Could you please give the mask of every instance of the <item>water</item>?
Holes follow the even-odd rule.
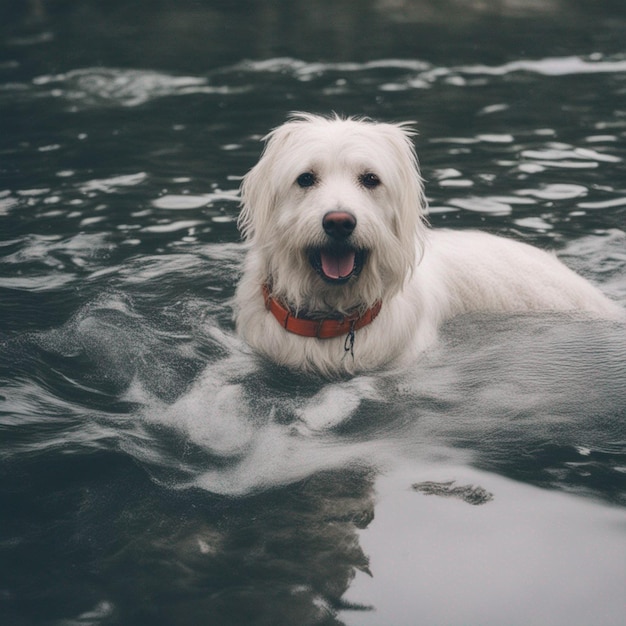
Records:
[[[331,382],[286,371],[255,357],[234,335],[230,305],[243,255],[236,226],[238,181],[260,154],[259,138],[294,110],[364,114],[391,120],[416,119],[420,134],[416,139],[435,227],[482,228],[548,248],[626,306],[626,106],[626,13],[619,2],[594,6],[572,1],[532,3],[338,2],[326,3],[106,3],[35,3],[0,8],[0,428],[0,621],[13,625],[267,625],[336,624],[354,625],[623,624],[626,571],[626,329],[621,324],[541,316],[467,316],[445,326],[440,344],[407,371],[389,371]]]

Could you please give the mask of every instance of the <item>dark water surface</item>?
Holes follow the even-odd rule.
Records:
[[[623,325],[543,316],[467,317],[448,324],[438,347],[409,369],[332,382],[294,374],[257,359],[234,335],[230,306],[243,254],[235,223],[239,179],[260,154],[259,138],[293,110],[362,114],[389,120],[417,120],[417,142],[435,226],[482,228],[550,249],[626,306],[626,10],[621,2],[491,1],[155,2],[35,1],[0,5],[0,623],[8,625],[348,625],[405,626],[623,625],[626,612],[626,330]]]

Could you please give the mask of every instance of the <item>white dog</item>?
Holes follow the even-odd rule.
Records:
[[[434,342],[440,323],[465,312],[582,311],[596,316],[616,318],[624,311],[550,254],[525,244],[484,233],[430,229],[424,221],[425,200],[410,128],[406,125],[298,114],[268,135],[263,157],[242,181],[242,210],[238,224],[250,245],[235,299],[237,330],[252,347],[282,365],[328,375],[351,374],[407,361]]]

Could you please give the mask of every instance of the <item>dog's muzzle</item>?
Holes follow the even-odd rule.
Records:
[[[309,256],[310,263],[315,270],[325,281],[336,284],[342,284],[360,273],[364,263],[366,255],[365,251],[355,247],[349,242],[357,224],[356,218],[351,213],[344,211],[331,211],[326,214],[322,221],[322,226],[327,237],[328,244],[310,251]]]

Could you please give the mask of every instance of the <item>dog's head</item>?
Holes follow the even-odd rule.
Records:
[[[400,289],[421,254],[424,200],[423,188],[411,139],[413,132],[406,124],[389,124],[355,119],[325,118],[307,114],[297,114],[266,137],[266,147],[260,160],[245,177],[242,184],[242,210],[239,220],[241,230],[263,260],[265,271],[274,291],[283,296],[294,306],[314,310],[334,309],[339,310],[368,305]]]

